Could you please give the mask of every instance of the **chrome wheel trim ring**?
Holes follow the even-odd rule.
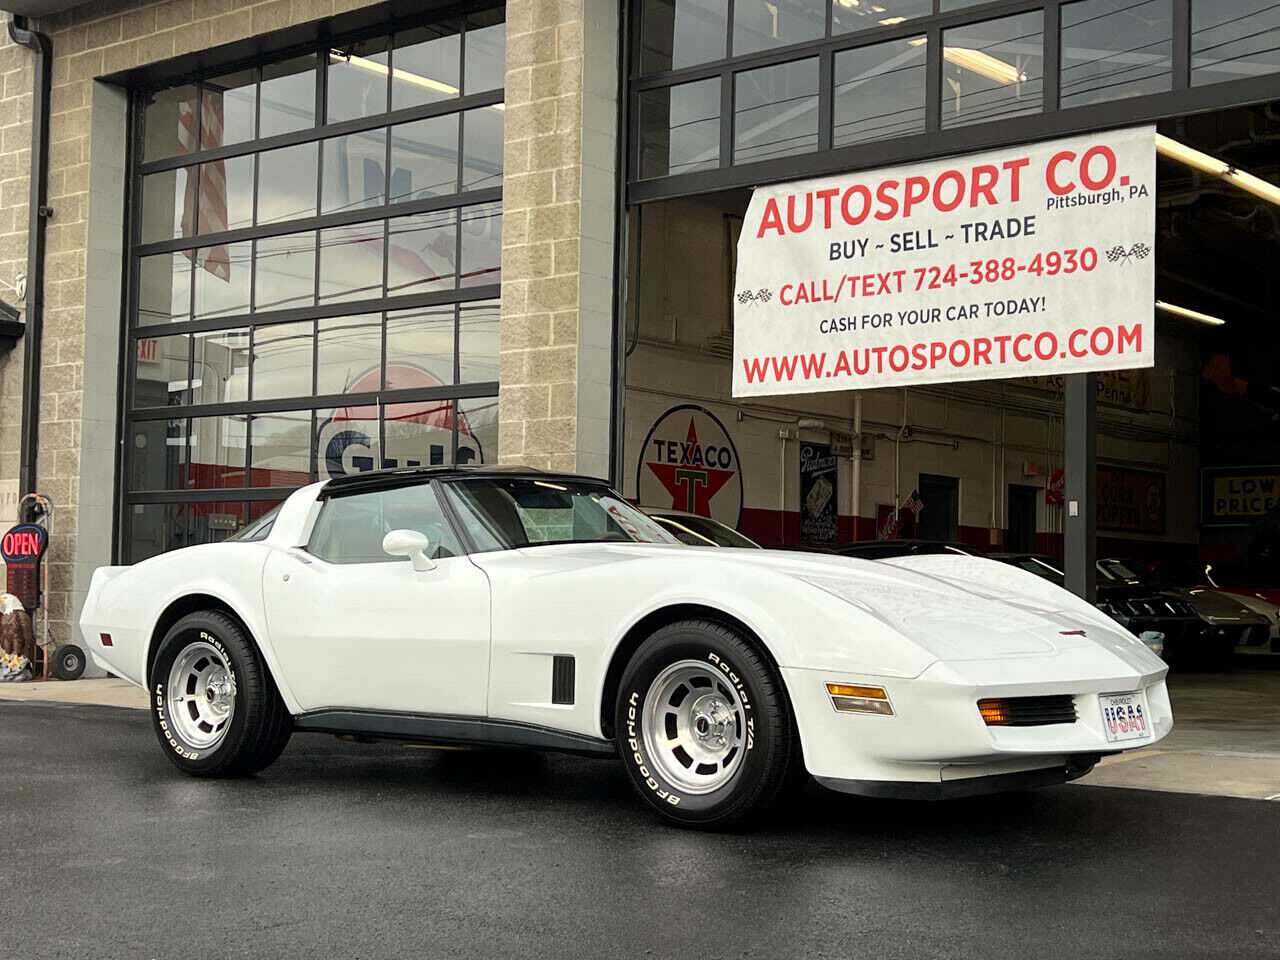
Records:
[[[645,695],[643,717],[643,740],[648,760],[666,780],[683,792],[693,795],[709,794],[725,786],[741,767],[745,753],[745,715],[740,700],[720,672],[710,665],[696,660],[682,660],[668,666],[655,677]]]
[[[206,750],[216,747],[225,737],[235,713],[236,688],[234,674],[223,653],[215,646],[203,640],[190,643],[180,651],[171,668],[165,695],[165,707],[172,732],[191,748]]]

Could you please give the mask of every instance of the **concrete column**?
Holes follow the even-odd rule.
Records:
[[[617,5],[610,0],[513,0],[507,4],[507,43],[499,422],[500,461],[606,477],[609,463],[617,80]]]
[[[1064,558],[1067,589],[1091,602],[1096,598],[1096,485],[1097,481],[1096,448],[1096,385],[1094,374],[1076,374],[1067,376],[1064,403],[1064,489],[1065,495]]]

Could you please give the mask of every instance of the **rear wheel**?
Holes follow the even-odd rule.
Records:
[[[800,749],[785,690],[771,663],[749,641],[729,628],[709,621],[684,621],[662,628],[641,645],[623,673],[616,710],[615,726],[618,748],[632,782],[643,799],[664,818],[686,826],[733,827],[755,819],[773,803],[794,775]]]
[[[150,694],[153,725],[167,756],[180,769],[193,776],[224,777],[248,776],[271,764],[285,748],[292,730],[292,721],[257,650],[242,626],[229,616],[217,611],[200,611],[180,619],[161,642],[151,673]]]

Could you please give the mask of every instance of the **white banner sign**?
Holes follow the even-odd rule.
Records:
[[[1155,174],[1154,127],[1088,135],[933,162],[756,189],[739,240],[736,282],[733,395],[742,397],[1148,367],[1153,365]]]

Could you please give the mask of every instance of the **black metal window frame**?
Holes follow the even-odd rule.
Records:
[[[628,204],[854,171],[1142,123],[1280,99],[1280,73],[1194,86],[1191,82],[1191,0],[1170,0],[1172,27],[1172,74],[1170,91],[1060,109],[1061,9],[1073,0],[997,0],[941,13],[939,0],[934,0],[934,13],[886,26],[832,35],[832,3],[826,5],[826,37],[738,57],[731,56],[691,67],[642,74],[643,2],[630,4],[626,170]],[[1012,15],[1044,11],[1042,106],[1037,113],[942,129],[943,30],[983,23]],[[833,148],[834,60],[836,53],[923,35],[927,38],[925,128],[922,133]],[[733,165],[735,76],[746,71],[815,57],[819,60],[817,151]],[[641,180],[640,94],[689,82],[720,78],[719,163],[718,168]],[[732,32],[735,0],[728,0],[728,31]]]
[[[451,98],[392,111],[393,81],[388,77],[386,110],[366,116],[326,124],[329,51],[372,39],[392,36],[422,26],[449,22],[459,25],[459,45],[465,50],[468,17],[503,11],[504,4],[475,0],[402,19],[398,18],[252,58],[220,63],[152,85],[138,83],[131,87],[125,235],[129,245],[123,268],[125,284],[119,395],[122,429],[118,463],[116,560],[129,563],[133,506],[155,504],[239,503],[248,511],[254,502],[267,506],[287,498],[297,487],[226,487],[191,489],[131,489],[130,479],[133,445],[126,442],[135,424],[171,420],[189,445],[195,419],[220,416],[245,418],[244,482],[251,481],[253,416],[285,412],[310,413],[309,480],[318,480],[319,412],[338,407],[377,406],[379,448],[385,450],[386,428],[382,410],[391,405],[435,401],[453,401],[455,414],[466,400],[497,400],[498,381],[482,381],[409,389],[385,389],[387,318],[396,311],[454,305],[453,380],[458,380],[461,314],[469,306],[500,299],[500,282],[403,295],[331,302],[319,301],[320,270],[315,270],[316,297],[313,305],[254,313],[252,299],[247,313],[137,325],[142,257],[381,221],[383,233],[383,293],[388,272],[387,234],[394,218],[502,202],[502,186],[463,190],[464,149],[462,123],[458,127],[456,191],[448,195],[390,203],[390,163],[385,164],[383,197],[378,205],[257,225],[258,194],[256,166],[252,226],[142,244],[142,179],[151,174],[308,143],[317,143],[346,135],[503,104],[503,87],[465,95],[465,57],[460,57],[459,93]],[[380,314],[382,389],[358,393],[311,395],[274,399],[139,407],[135,401],[139,341],[151,338],[188,335],[188,373],[190,377],[198,333],[261,329],[288,323],[313,322],[313,338],[326,318]],[[262,121],[260,84],[265,66],[315,56],[315,113],[311,126],[282,134],[178,154],[152,160],[143,160],[146,105],[155,92],[194,85],[195,129],[199,131],[205,81],[251,70],[256,91],[255,135]],[[457,459],[460,417],[453,415],[450,463]],[[317,164],[317,201],[324,191],[324,166]],[[318,339],[312,342],[312,384],[315,389]],[[461,250],[462,216],[457,217],[457,252]],[[194,306],[196,269],[193,263],[190,295]]]

